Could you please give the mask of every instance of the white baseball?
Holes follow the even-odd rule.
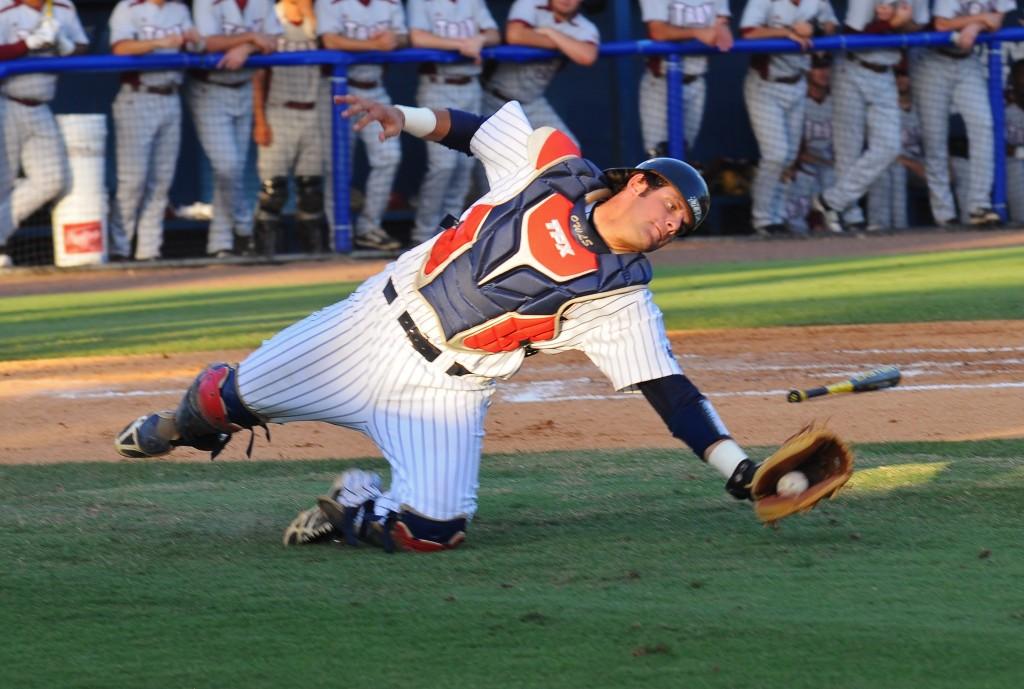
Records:
[[[805,474],[799,471],[791,471],[782,476],[778,481],[776,487],[776,494],[787,497],[801,493],[809,487],[809,482]]]

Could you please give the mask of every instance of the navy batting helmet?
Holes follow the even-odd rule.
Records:
[[[692,223],[681,229],[678,235],[683,236],[693,234],[706,218],[710,207],[710,196],[706,182],[697,170],[686,163],[674,158],[664,157],[656,157],[647,160],[631,168],[611,168],[604,170],[605,176],[614,187],[621,188],[631,176],[637,173],[651,173],[676,189],[685,200],[690,208],[694,219]]]

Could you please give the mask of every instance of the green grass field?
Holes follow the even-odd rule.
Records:
[[[4,499],[0,514],[4,642],[0,647],[5,688],[234,687],[242,689],[325,686],[432,687],[709,687],[956,688],[1019,687],[1024,646],[1021,534],[1024,441],[963,444],[905,444],[858,447],[860,468],[853,487],[812,513],[773,530],[757,525],[748,506],[728,499],[705,467],[675,451],[488,456],[482,473],[479,516],[466,547],[443,555],[387,554],[328,545],[285,548],[278,544],[283,525],[345,465],[337,462],[167,463],[78,464],[0,468]]]
[[[0,689],[125,689],[342,687],[470,689],[683,688],[1018,689],[1024,682],[1024,559],[1020,522],[1024,509],[1024,439],[968,443],[897,443],[857,446],[858,470],[852,487],[810,514],[787,520],[776,530],[759,527],[748,506],[728,499],[716,474],[683,451],[577,452],[486,456],[481,474],[480,508],[465,548],[433,556],[322,546],[283,548],[279,542],[284,525],[350,463],[333,460],[196,464],[133,462],[0,467]],[[1024,248],[885,257],[659,268],[654,291],[671,329],[1024,318]],[[355,285],[328,284],[259,290],[123,291],[0,299],[0,360],[128,353],[180,352],[252,347],[281,327],[346,295]],[[359,462],[385,472],[382,460]],[[747,448],[761,458],[770,448]]]
[[[1024,247],[1002,249],[931,253],[869,258],[824,259],[811,262],[775,262],[658,268],[653,290],[670,329],[715,328],[949,320],[1024,319]],[[265,338],[294,321],[349,294],[357,285],[329,283],[309,286],[237,290],[139,290],[15,297],[0,300],[0,360],[126,353],[182,352],[255,347]]]

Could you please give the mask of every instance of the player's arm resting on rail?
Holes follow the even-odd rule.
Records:
[[[180,48],[184,42],[182,35],[173,35],[155,39],[145,40],[127,39],[118,41],[112,44],[111,49],[111,54],[126,56],[147,54],[159,49],[165,49],[170,48],[175,49]]]
[[[251,54],[261,50],[272,44],[276,44],[276,38],[265,34],[247,32],[238,34],[223,35],[208,35],[204,37],[206,51],[211,53],[224,52],[242,46],[246,46],[251,50]]]
[[[997,30],[1001,24],[1003,15],[1002,13],[985,13],[983,14],[961,16],[950,18],[935,16],[934,23],[936,31],[958,31],[964,29],[973,24],[977,24],[982,31]],[[995,29],[991,28],[995,24]]]
[[[391,51],[408,45],[409,41],[408,34],[385,30],[378,33],[367,39],[358,39],[350,38],[338,33],[326,33],[321,36],[321,40],[325,49],[352,52]]]
[[[599,48],[597,44],[591,41],[575,39],[552,28],[543,27],[537,31],[555,43],[555,47],[573,62],[582,66],[589,66],[596,62],[599,55]]]
[[[707,27],[679,27],[664,21],[657,20],[646,22],[648,33],[651,40],[665,42],[676,41],[697,40],[709,46],[718,45],[720,49],[725,50],[721,42],[720,34],[728,34],[728,39],[732,37],[729,27],[729,17],[719,16],[713,26]],[[731,40],[726,39],[726,44],[731,48]]]
[[[726,478],[731,477],[739,464],[748,458],[738,444],[732,439],[711,403],[684,374],[675,374],[639,383],[638,387],[666,424],[673,436],[681,440],[700,458],[713,466]]]
[[[414,47],[430,49],[458,51],[464,55],[469,42],[480,40],[482,46],[488,46],[497,45],[500,41],[500,33],[494,29],[487,29],[482,31],[476,36],[468,38],[451,38],[440,36],[429,31],[412,28],[409,34],[410,44]]]
[[[807,22],[801,22],[791,27],[777,27],[759,26],[742,28],[741,33],[744,39],[783,38],[789,39],[799,43],[806,47],[813,32],[813,27]]]

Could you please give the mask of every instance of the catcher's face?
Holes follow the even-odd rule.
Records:
[[[636,252],[649,252],[660,248],[674,239],[683,227],[688,227],[694,222],[692,211],[678,191],[670,185],[654,188],[650,187],[642,175],[638,174],[633,176],[621,193],[628,194],[628,209],[625,220],[617,235],[617,246],[608,245],[615,251]]]

